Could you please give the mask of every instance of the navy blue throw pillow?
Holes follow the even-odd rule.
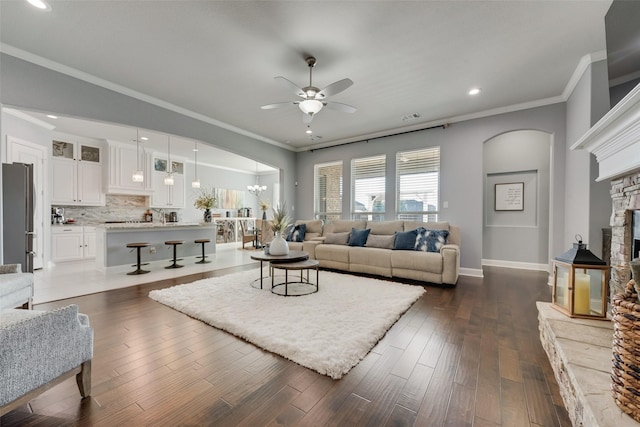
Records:
[[[305,237],[306,229],[306,224],[300,224],[296,225],[290,224],[285,230],[285,240],[293,242],[303,242]]]
[[[395,235],[394,245],[393,250],[415,250],[417,240],[418,236],[418,229],[402,232],[396,232]]]
[[[418,234],[418,238],[415,245],[415,250],[420,251],[434,252],[436,253],[440,252],[441,247],[445,245],[449,234],[449,230],[438,230],[426,229],[422,227],[417,228]]]
[[[370,232],[370,229],[360,229],[352,228],[348,242],[348,246],[364,246],[367,240],[368,236]]]

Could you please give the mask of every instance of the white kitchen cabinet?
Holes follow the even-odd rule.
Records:
[[[174,177],[174,186],[168,186],[164,184],[164,179],[167,175],[167,159],[164,155],[160,155],[156,153],[153,157],[152,184],[153,190],[153,194],[151,198],[150,207],[157,208],[185,208],[185,162],[180,159],[171,158],[172,170]]]
[[[72,261],[95,258],[96,254],[96,234],[95,227],[87,227],[73,225],[69,226],[56,226],[52,227],[52,262],[61,262]]]
[[[76,226],[57,226],[52,228],[52,262],[58,262],[73,261],[82,259],[84,244],[82,227]]]
[[[151,182],[150,166],[152,154],[140,146],[139,152],[135,144],[128,144],[111,141],[108,141],[109,145],[107,188],[107,194],[141,195],[148,196],[152,194],[153,190]],[[133,172],[140,168],[143,172],[144,182],[134,182],[132,179]]]
[[[102,148],[81,143],[57,141],[52,142],[53,149],[52,168],[53,187],[52,192],[52,204],[68,205],[105,206],[105,200],[102,182]]]
[[[77,163],[74,159],[61,159],[54,157],[52,161],[53,186],[52,191],[52,203],[71,205],[76,204],[77,200],[77,178],[78,174]]]
[[[92,259],[96,257],[96,231],[95,227],[89,227],[85,226],[83,229],[83,259]]]

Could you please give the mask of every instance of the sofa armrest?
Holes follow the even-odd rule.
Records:
[[[322,243],[322,241],[314,240],[310,240],[308,241],[304,241],[303,243],[302,250],[308,253],[309,255],[309,259],[316,259],[315,253],[315,249],[317,245]]]
[[[4,310],[0,325],[0,384],[0,407],[37,388],[92,359],[93,355],[93,331],[89,324],[87,316],[78,313],[78,305],[71,305],[51,311],[13,310]],[[90,387],[88,383],[83,392],[90,393]]]
[[[460,251],[458,245],[448,244],[441,247],[440,252],[443,259],[443,263],[442,282],[446,284],[456,285],[458,279],[460,268]]]
[[[3,264],[5,265],[0,265],[0,274],[17,273],[21,273],[21,264]]]

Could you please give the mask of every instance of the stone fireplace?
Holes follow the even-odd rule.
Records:
[[[610,296],[622,292],[631,277],[629,266],[629,261],[638,256],[638,240],[640,236],[634,234],[634,225],[636,230],[640,227],[639,221],[640,217],[640,171],[611,181],[611,194],[613,205],[612,219],[611,224],[612,228],[611,261]]]
[[[612,228],[611,257],[610,297],[622,291],[631,277],[629,265],[633,255],[633,225],[634,211],[640,210],[640,85],[638,85],[583,136],[570,149],[584,149],[595,155],[598,162],[598,181],[610,180],[611,184],[612,212],[610,224]]]

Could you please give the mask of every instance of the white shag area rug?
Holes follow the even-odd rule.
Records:
[[[325,271],[320,271],[320,283],[319,292],[308,295],[287,297],[275,295],[270,292],[271,279],[265,279],[265,289],[261,290],[250,286],[251,282],[259,276],[259,269],[256,269],[149,292],[150,298],[215,327],[231,333],[269,351],[335,379],[339,379],[361,360],[400,317],[425,291],[421,286],[403,284]],[[315,273],[311,271],[310,278],[315,281]]]

